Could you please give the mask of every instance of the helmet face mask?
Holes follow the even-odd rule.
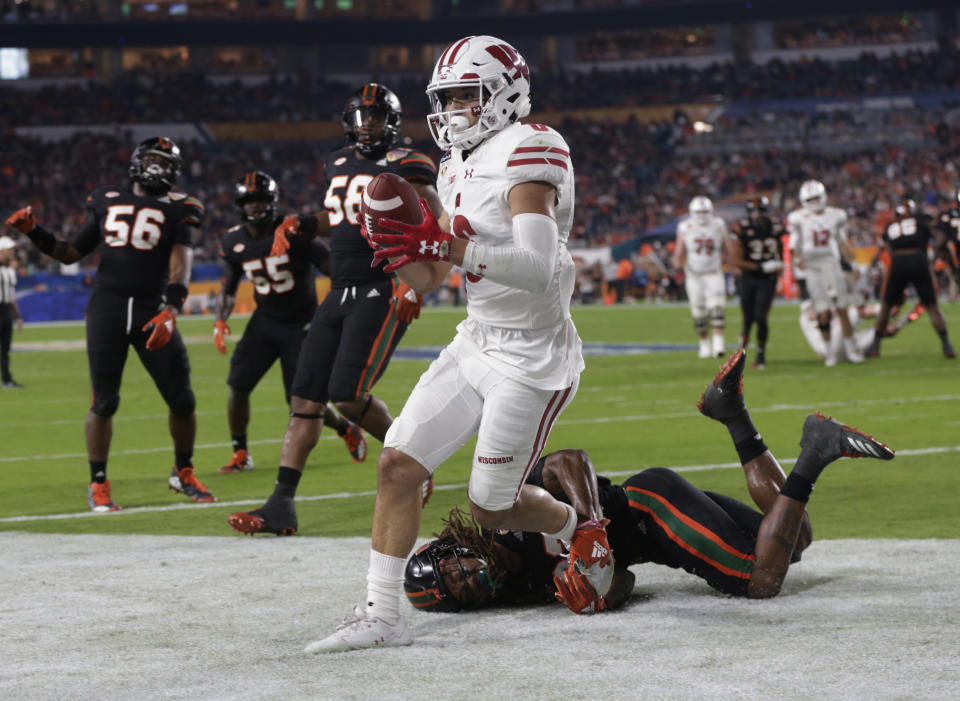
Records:
[[[817,213],[823,212],[827,204],[827,198],[825,186],[821,182],[814,180],[808,180],[802,184],[799,192],[799,196],[802,206],[808,210]]]
[[[240,212],[241,220],[256,225],[266,221],[271,221],[276,217],[279,194],[279,189],[275,180],[267,174],[261,171],[251,171],[244,174],[234,186],[234,201]],[[262,207],[249,207],[254,203],[262,204]]]
[[[431,112],[427,118],[429,129],[437,145],[445,151],[453,147],[473,149],[490,136],[530,113],[530,75],[525,60],[510,44],[491,36],[469,36],[449,46],[439,57],[426,92],[431,105]],[[460,109],[448,109],[449,90],[475,90],[477,97],[476,102]]]
[[[712,201],[708,198],[704,196],[697,196],[692,199],[689,205],[689,212],[692,219],[700,224],[707,224],[713,213],[713,208]]]
[[[399,138],[402,119],[402,108],[399,100],[394,93],[378,83],[369,83],[361,88],[349,99],[342,112],[342,122],[346,138],[363,156],[370,158],[378,158],[391,148]]]
[[[745,205],[748,216],[752,219],[759,218],[766,215],[769,204],[769,199],[765,196],[760,196],[748,200]]]
[[[404,581],[404,589],[413,606],[421,610],[441,612],[455,612],[481,606],[492,599],[496,586],[490,579],[485,561],[468,548],[457,543],[452,535],[429,543],[416,552],[407,563]],[[480,565],[470,569],[465,563],[471,559]]]
[[[175,185],[182,171],[183,163],[179,148],[171,139],[164,137],[155,137],[141,142],[133,152],[129,169],[129,176],[132,182],[139,183],[147,193],[153,195],[166,193]]]

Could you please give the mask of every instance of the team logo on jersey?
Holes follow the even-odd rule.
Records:
[[[233,252],[238,253],[242,252],[245,248],[245,244],[243,243],[236,243],[233,247]]]
[[[336,166],[340,166],[341,165],[347,161],[347,157],[340,157],[334,161],[334,165]]]
[[[385,157],[388,162],[391,162],[399,159],[405,156],[409,153],[409,149],[395,149],[388,152]]]
[[[169,195],[170,200],[174,201],[178,201],[183,200],[187,198],[187,194],[185,193],[170,192]]]
[[[120,196],[120,193],[116,191],[110,191],[106,193],[105,193],[104,197],[107,198],[115,198]]]

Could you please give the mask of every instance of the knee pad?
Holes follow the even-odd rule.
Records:
[[[710,322],[713,327],[721,327],[724,325],[724,321],[725,317],[723,308],[712,309],[710,315]]]
[[[192,389],[189,388],[168,402],[168,406],[172,414],[179,416],[188,416],[194,413],[195,409],[195,397]]]
[[[694,319],[694,326],[699,336],[705,334],[708,328],[709,324],[708,319],[704,317],[705,318],[698,318]]]
[[[119,395],[113,395],[105,399],[96,395],[91,406],[91,411],[96,414],[105,418],[110,418],[117,412],[120,399]]]

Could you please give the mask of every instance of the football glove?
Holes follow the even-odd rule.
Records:
[[[609,518],[599,521],[592,519],[580,524],[575,531],[570,545],[568,558],[569,566],[568,570],[572,570],[581,575],[588,581],[598,597],[606,596],[611,586],[614,570],[614,561],[605,530],[605,526],[609,523]]]
[[[272,246],[270,252],[271,256],[280,256],[286,253],[290,247],[289,236],[295,235],[299,233],[300,221],[300,217],[296,215],[289,215],[276,227]]]
[[[421,224],[414,225],[387,219],[380,219],[380,228],[398,232],[397,234],[371,233],[368,237],[379,247],[374,254],[374,264],[378,264],[387,258],[399,258],[382,269],[388,273],[412,262],[423,261],[449,262],[451,234],[441,229],[436,218],[427,205],[426,200],[421,199],[419,203],[423,219]]]
[[[414,291],[410,286],[405,283],[401,282],[398,287],[396,296],[394,298],[398,320],[405,323],[410,324],[414,319],[419,318],[423,297]]]
[[[214,340],[217,350],[222,354],[226,354],[227,351],[225,341],[225,335],[230,335],[231,331],[225,320],[218,320],[215,322],[214,333]]]
[[[770,273],[779,272],[784,267],[782,262],[778,260],[768,260],[762,262],[760,266],[763,273]]]
[[[554,583],[557,590],[555,594],[556,598],[575,613],[580,615],[597,613],[605,609],[606,605],[605,598],[598,595],[588,580],[568,565],[561,574],[554,576]]]
[[[22,233],[26,234],[33,230],[36,226],[36,220],[31,206],[27,206],[16,211],[6,220],[6,226],[17,230]]]
[[[168,344],[176,327],[175,315],[173,311],[165,309],[152,318],[149,322],[142,327],[143,331],[153,330],[146,343],[146,348],[152,351],[161,349]]]

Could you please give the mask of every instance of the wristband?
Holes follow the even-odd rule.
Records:
[[[174,307],[178,313],[182,312],[183,304],[189,291],[185,285],[178,283],[169,283],[166,288],[163,296],[166,304]]]
[[[31,231],[26,234],[29,239],[34,243],[41,252],[49,255],[55,249],[57,241],[56,237],[51,233],[39,226],[35,226]]]

